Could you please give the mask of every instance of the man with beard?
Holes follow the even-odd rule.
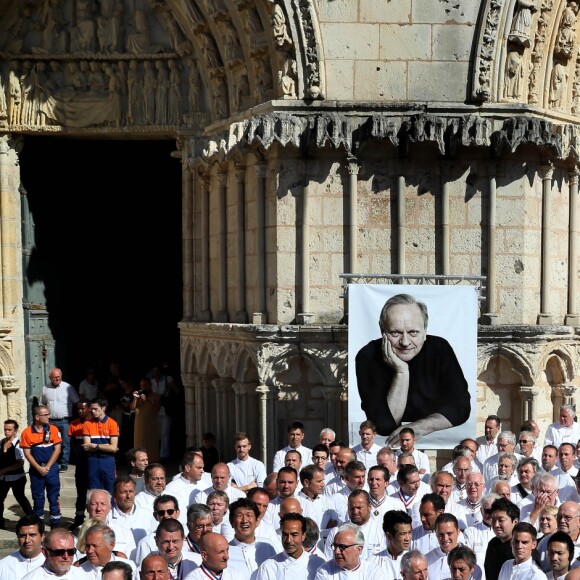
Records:
[[[42,551],[45,557],[45,561],[43,565],[34,569],[23,577],[22,580],[44,580],[55,577],[57,578],[66,577],[66,580],[86,580],[86,574],[78,568],[72,566],[76,552],[74,541],[74,537],[70,531],[60,528],[55,528],[46,534],[43,544]]]
[[[136,506],[143,509],[149,513],[153,513],[153,506],[155,499],[164,493],[166,486],[166,471],[164,466],[159,463],[152,463],[147,465],[144,471],[144,490],[136,494],[135,501]]]

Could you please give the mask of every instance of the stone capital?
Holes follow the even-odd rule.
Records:
[[[4,394],[10,393],[12,392],[16,392],[20,389],[20,385],[16,376],[10,375],[4,375],[0,377],[0,383]]]
[[[538,396],[540,392],[540,388],[533,386],[520,386],[519,391],[520,397],[524,400],[532,400]]]

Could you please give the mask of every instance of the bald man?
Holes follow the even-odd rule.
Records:
[[[161,555],[153,554],[144,558],[140,570],[140,576],[141,580],[170,580],[169,569],[166,561]]]
[[[229,553],[229,545],[227,539],[219,533],[210,532],[202,537],[200,541],[201,554],[202,562],[201,566],[193,571],[187,576],[187,580],[206,580],[217,577],[221,580],[243,580],[243,574],[236,570],[228,567]]]

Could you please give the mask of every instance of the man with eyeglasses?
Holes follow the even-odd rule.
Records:
[[[577,502],[568,501],[561,504],[558,509],[557,518],[557,522],[558,530],[567,534],[572,540],[574,544],[574,559],[580,558],[580,506]]]
[[[537,441],[537,437],[532,431],[522,430],[519,435],[518,442],[518,452],[525,458],[534,458],[539,464],[541,461],[542,450],[536,445]]]
[[[483,471],[484,479],[487,485],[490,486],[492,482],[498,475],[498,465],[500,453],[505,453],[514,454],[516,443],[516,435],[510,431],[502,431],[497,438],[497,444],[498,452],[487,459],[483,465]],[[521,459],[521,455],[515,454],[517,460]]]
[[[73,416],[73,405],[80,399],[79,395],[74,387],[68,383],[62,380],[62,371],[58,368],[52,368],[49,373],[49,378],[50,382],[42,388],[40,403],[48,408],[50,416],[50,423],[58,428],[62,439],[62,453],[59,458],[60,472],[68,470],[70,451],[70,442],[68,432],[70,422]]]
[[[283,551],[272,558],[265,561],[259,566],[254,580],[277,580],[294,574],[296,579],[302,579],[313,580],[317,570],[326,560],[318,556],[309,554],[304,548],[303,544],[306,537],[306,521],[302,515],[292,513],[284,516],[281,520],[281,536]]]
[[[74,537],[71,532],[62,528],[55,528],[48,532],[44,539],[42,550],[45,557],[45,561],[43,565],[33,570],[24,576],[21,580],[45,580],[52,577],[66,577],[67,580],[82,580],[87,578],[85,572],[76,567],[72,566],[75,558],[76,552]]]
[[[155,536],[159,523],[167,519],[174,519],[178,520],[180,515],[178,500],[174,496],[164,494],[155,499],[152,510],[155,523],[156,521],[155,531],[151,531],[138,543],[134,559],[138,567],[140,565],[147,554],[156,549],[156,543]]]
[[[482,517],[481,510],[481,500],[485,490],[485,484],[482,473],[469,473],[466,478],[465,486],[466,492],[466,497],[457,503],[464,511],[464,517],[468,527],[469,527],[481,521]]]
[[[330,456],[329,448],[325,445],[320,443],[315,445],[312,449],[312,461],[314,465],[324,470],[325,474],[325,482],[329,480],[331,476],[331,472],[334,472],[332,464],[329,460],[329,454]]]
[[[42,551],[42,544],[44,537],[44,532],[45,528],[44,521],[36,515],[33,514],[24,516],[17,521],[16,528],[16,536],[20,550],[13,552],[0,560],[0,580],[14,580],[22,577],[34,569],[44,564],[45,557]]]
[[[164,466],[159,463],[149,463],[144,471],[144,475],[145,487],[143,491],[136,494],[135,501],[136,506],[143,509],[152,514],[155,499],[160,496],[165,492],[166,484],[166,471]]]
[[[459,456],[454,460],[452,469],[455,480],[453,488],[449,499],[451,502],[458,503],[467,497],[466,483],[468,475],[472,473],[471,459],[464,456]]]
[[[101,577],[102,568],[108,563],[112,561],[117,561],[124,562],[131,566],[132,570],[136,573],[136,567],[134,563],[127,558],[121,556],[119,550],[113,550],[116,546],[116,540],[114,531],[108,526],[104,524],[97,524],[92,526],[86,531],[85,540],[85,552],[86,556],[78,560],[74,565],[78,567],[85,572],[87,578],[91,578],[97,580]]]
[[[49,423],[49,409],[43,405],[39,405],[33,408],[34,421],[32,425],[23,430],[19,444],[30,467],[29,471],[31,490],[33,501],[33,511],[39,518],[44,518],[45,491],[49,503],[50,513],[50,524],[53,529],[60,523],[61,516],[59,500],[60,492],[60,480],[57,460],[61,451],[61,436],[58,427]]]
[[[106,524],[112,508],[111,495],[107,490],[101,489],[92,489],[87,492],[87,498],[86,507],[89,518]],[[130,559],[135,555],[136,545],[132,532],[112,521],[108,524],[115,533],[115,550],[122,552]]]
[[[332,544],[333,558],[322,565],[316,573],[315,580],[327,580],[342,577],[343,573],[347,573],[349,580],[383,580],[383,573],[375,564],[361,557],[364,547],[365,540],[364,535],[359,526],[351,523],[345,523],[339,527]]]
[[[189,559],[193,560],[196,564],[201,565],[202,561],[200,544],[201,540],[204,535],[212,532],[213,526],[212,510],[206,505],[202,504],[192,504],[187,510],[187,526],[188,534],[185,539],[184,549],[184,553],[187,553]]]

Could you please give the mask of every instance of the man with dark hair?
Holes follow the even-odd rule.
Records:
[[[280,543],[279,537],[275,527],[268,521],[263,518],[267,513],[270,501],[267,491],[261,487],[254,487],[248,491],[247,498],[253,500],[259,511],[258,525],[256,529],[255,534],[258,539],[266,539],[275,545],[280,546],[280,551],[282,551],[282,547]],[[227,539],[230,540],[233,538],[233,529],[228,522],[229,530],[231,530],[231,536]]]
[[[75,484],[77,495],[75,507],[76,508],[74,521],[68,529],[73,530],[83,523],[85,510],[85,500],[88,489],[88,455],[83,447],[84,440],[83,433],[84,424],[89,420],[90,412],[90,400],[86,398],[82,398],[75,403],[75,407],[77,418],[72,421],[69,426],[68,432],[75,461]]]
[[[335,512],[339,523],[345,523],[347,520],[347,515],[348,499],[353,491],[364,488],[366,483],[366,468],[362,462],[356,460],[350,462],[345,466],[343,475],[345,486],[332,496],[330,506]]]
[[[147,451],[144,447],[134,447],[127,452],[126,455],[127,461],[129,462],[130,468],[129,474],[135,483],[135,493],[137,494],[144,490],[145,486],[144,481],[144,471],[149,463]]]
[[[484,566],[486,578],[498,578],[500,570],[505,562],[513,557],[511,543],[514,526],[519,522],[520,512],[519,508],[512,502],[503,498],[494,501],[491,507],[492,528],[496,537],[490,540],[486,554]]]
[[[122,561],[110,561],[101,569],[102,580],[133,580],[133,570],[130,564]]]
[[[328,484],[332,479],[336,477],[340,477],[340,474],[336,466],[336,462],[337,456],[341,449],[347,447],[343,441],[335,440],[330,443],[328,447],[329,453],[329,462],[326,467],[326,483]]]
[[[425,494],[420,500],[419,513],[421,525],[413,529],[412,539],[413,543],[413,548],[418,549],[423,553],[426,554],[438,547],[437,537],[435,531],[435,524],[438,516],[445,512],[445,503],[442,497],[436,493]]]
[[[302,469],[300,473],[300,478],[302,485],[302,489],[297,493],[296,498],[301,504],[303,517],[310,517],[314,520],[321,531],[324,539],[328,533],[328,528],[337,524],[336,514],[331,506],[330,498],[322,493],[325,486],[325,471],[316,465],[309,465]]]
[[[229,565],[234,569],[242,573],[247,578],[266,560],[276,555],[277,551],[268,541],[257,539],[255,535],[255,531],[258,524],[259,510],[254,501],[242,497],[230,505],[230,522],[234,530],[234,538],[230,543],[230,556]]]
[[[322,469],[325,473],[325,479],[327,472],[327,468],[329,464],[332,466],[329,461],[329,448],[325,445],[320,443],[315,445],[312,449],[312,458],[313,464]]]
[[[88,453],[87,468],[87,488],[98,488],[105,489],[111,493],[113,488],[113,484],[116,474],[116,469],[114,455],[118,451],[119,429],[117,422],[106,414],[108,402],[105,398],[96,398],[91,401],[90,407],[92,419],[83,424],[83,448]]]
[[[26,515],[19,519],[16,525],[16,537],[20,548],[0,560],[0,580],[15,580],[21,578],[34,569],[44,564],[45,557],[42,551],[42,544],[44,537],[45,526],[43,520],[34,514]]]
[[[386,467],[375,465],[368,470],[368,475],[367,479],[372,509],[371,512],[371,517],[376,520],[379,524],[382,524],[384,515],[387,511],[404,509],[404,506],[400,500],[389,496],[387,490],[389,479],[389,473]]]
[[[49,409],[43,405],[38,405],[33,408],[34,423],[22,432],[19,444],[27,461],[30,465],[29,472],[34,513],[40,518],[44,518],[45,489],[49,504],[51,527],[56,527],[60,522],[61,516],[59,500],[60,488],[59,466],[56,462],[61,450],[61,437],[58,427],[49,423]]]
[[[182,459],[181,466],[182,472],[175,478],[167,484],[164,493],[175,496],[181,506],[189,506],[194,501],[195,495],[208,487],[202,480],[204,471],[204,464],[202,456],[197,452],[188,449],[184,454]],[[180,521],[185,527],[186,523],[186,514],[182,513]]]
[[[258,487],[262,486],[267,474],[264,463],[250,456],[252,446],[250,438],[246,432],[237,432],[234,438],[234,446],[237,458],[227,464],[232,478],[232,486],[243,492],[246,492],[253,487]]]
[[[501,421],[497,415],[490,415],[485,419],[484,430],[485,435],[477,438],[478,449],[476,454],[476,458],[482,467],[487,459],[498,452],[497,441],[497,437],[501,429]]]
[[[412,454],[416,466],[423,481],[428,481],[431,471],[428,457],[425,453],[415,448],[416,436],[414,429],[410,427],[402,427],[399,433],[400,449],[395,453],[399,456],[404,453],[408,453]]]
[[[273,467],[272,471],[277,472],[284,466],[284,461],[287,451],[296,450],[300,452],[302,460],[302,465],[305,466],[312,463],[312,450],[302,445],[305,434],[303,422],[295,421],[288,426],[287,436],[288,434],[288,445],[282,449],[276,452],[273,462]]]
[[[339,492],[346,486],[345,479],[345,467],[351,462],[356,461],[356,455],[353,450],[347,447],[342,447],[338,452],[334,461],[335,465],[336,476],[328,481],[324,491],[325,495],[333,496],[335,494]]]
[[[397,482],[399,485],[399,490],[391,494],[391,497],[398,499],[402,502],[408,514],[418,523],[419,519],[418,512],[421,498],[428,491],[420,491],[421,481],[419,471],[415,465],[404,465],[399,470],[397,474]]]
[[[290,513],[282,517],[280,526],[282,543],[284,551],[265,561],[258,567],[255,580],[277,580],[282,577],[288,577],[294,574],[296,579],[302,579],[313,580],[317,570],[325,561],[321,557],[309,554],[304,548],[303,544],[306,537],[306,520],[301,514]]]
[[[106,522],[112,526],[122,528],[131,533],[134,539],[136,546],[147,535],[151,528],[152,514],[135,505],[135,484],[133,478],[128,475],[123,475],[116,478],[113,485],[113,505],[107,517]]]
[[[515,576],[531,580],[535,579],[540,580],[547,580],[546,576],[539,567],[533,560],[533,553],[537,544],[537,532],[534,526],[526,522],[520,522],[513,527],[511,543],[513,559],[506,560],[503,564],[499,573],[498,580],[509,580]]]
[[[279,523],[279,513],[281,504],[285,499],[296,496],[295,495],[298,483],[298,476],[296,470],[291,467],[282,467],[279,471],[277,477],[277,482],[278,496],[274,499],[270,501],[264,519],[274,526],[277,530]]]
[[[475,553],[468,546],[458,545],[450,551],[447,557],[448,564],[451,574],[451,578],[454,580],[469,580],[475,576],[477,561]]]
[[[163,557],[167,563],[172,578],[185,578],[192,571],[197,568],[197,564],[192,560],[187,558],[183,551],[184,541],[185,536],[183,527],[179,521],[175,519],[165,519],[159,523],[155,535],[157,549],[157,553]]]
[[[558,458],[558,448],[553,445],[549,444],[544,446],[542,451],[541,462],[542,468],[545,472],[553,474],[554,471],[558,468],[557,464]]]
[[[156,525],[154,529],[157,530],[159,524],[167,519],[179,520],[180,513],[178,501],[174,496],[164,494],[156,497],[152,509],[152,514]],[[155,531],[150,531],[137,545],[136,553],[133,559],[139,567],[145,556],[151,551],[156,549],[156,544]]]
[[[206,504],[191,504],[187,510],[187,527],[188,533],[185,539],[184,552],[188,554],[188,558],[192,559],[198,565],[202,563],[201,552],[201,540],[205,534],[211,533],[213,529],[213,517],[211,509]]]
[[[375,424],[371,420],[367,420],[360,423],[359,430],[360,443],[354,446],[353,450],[356,454],[358,460],[362,462],[365,466],[368,469],[376,464],[376,453],[380,450],[380,446],[375,443],[375,437],[377,432]]]
[[[569,572],[574,561],[574,554],[575,550],[574,543],[569,535],[564,532],[557,531],[549,537],[547,544],[547,561],[551,571],[548,575],[549,580],[556,580],[563,579]]]
[[[149,463],[144,471],[144,480],[145,486],[144,490],[136,495],[135,500],[135,505],[151,513],[153,510],[153,504],[156,498],[165,493],[166,483],[166,471],[164,466],[159,463]]]
[[[434,432],[463,424],[469,418],[471,407],[468,385],[458,360],[450,344],[444,338],[427,334],[428,313],[426,305],[408,294],[398,294],[388,299],[382,309],[379,320],[381,338],[372,341],[358,351],[355,359],[357,382],[362,408],[368,418],[374,422],[380,435],[389,435],[387,446],[398,447],[401,426],[408,423],[419,438]]]
[[[398,469],[397,462],[397,456],[395,450],[388,447],[382,447],[377,453],[377,465],[385,468],[388,472],[389,477],[388,480],[388,485],[396,481],[396,477]]]
[[[386,548],[377,554],[371,557],[369,560],[382,570],[385,578],[400,578],[400,569],[402,557],[407,553],[411,545],[412,527],[412,519],[407,513],[401,510],[390,510],[385,513],[382,527],[386,540]]]

